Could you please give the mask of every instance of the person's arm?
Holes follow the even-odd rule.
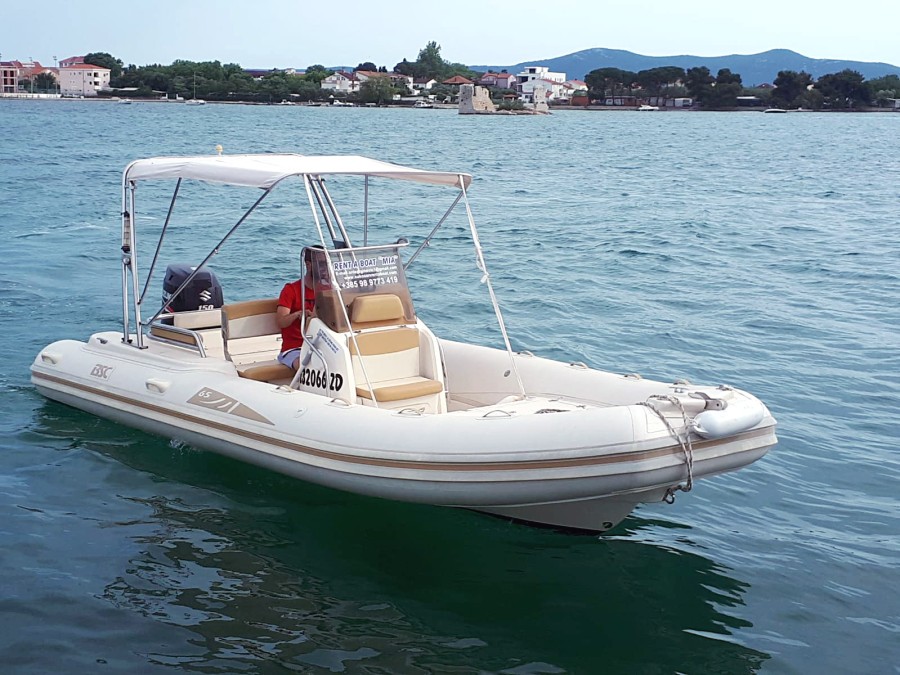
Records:
[[[301,316],[305,311],[307,318],[311,318],[315,315],[313,311],[301,309],[291,313],[288,306],[278,305],[276,309],[276,321],[280,329],[286,328],[295,321],[299,320]]]
[[[303,312],[302,309],[295,312],[290,312],[289,308],[284,306],[279,305],[276,309],[276,321],[280,329],[282,329],[287,327],[299,319]]]

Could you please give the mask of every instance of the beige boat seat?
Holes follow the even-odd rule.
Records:
[[[150,335],[154,338],[199,350],[198,342],[203,345],[206,355],[220,358],[224,357],[221,326],[222,319],[220,309],[208,310],[189,311],[176,313],[172,316],[171,324],[161,323],[153,323],[150,328]]]
[[[348,342],[356,385],[356,396],[381,403],[417,399],[443,393],[443,383],[422,374],[420,332],[416,327],[406,325],[401,300],[394,294],[375,294],[355,297],[350,307],[350,318],[355,334]]]
[[[278,300],[273,298],[232,303],[222,306],[222,332],[225,358],[233,362],[240,376],[246,378],[259,381],[273,382],[290,381],[294,374],[294,370],[276,361],[281,349],[281,331],[277,324],[276,311]]]

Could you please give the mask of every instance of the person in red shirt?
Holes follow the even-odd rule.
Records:
[[[315,292],[313,286],[311,253],[310,249],[304,249],[304,257],[305,275],[303,279],[285,284],[280,294],[276,314],[276,320],[282,334],[282,350],[278,357],[279,362],[292,368],[298,370],[303,337],[301,326],[301,318],[305,312],[307,322],[314,314],[315,304]],[[305,290],[305,299],[300,299]]]

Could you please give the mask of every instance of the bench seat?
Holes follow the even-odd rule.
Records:
[[[293,369],[278,362],[277,357],[281,349],[282,339],[276,316],[278,299],[268,299],[244,301],[222,306],[222,327],[225,357],[232,362],[241,377],[257,381],[276,382],[285,380],[290,381],[294,375]]]
[[[276,361],[268,361],[270,362],[256,363],[240,366],[236,366],[240,377],[258,381],[291,380],[295,373],[293,369]]]
[[[444,389],[440,382],[426,378],[416,376],[376,382],[371,390],[364,382],[357,384],[356,389],[357,396],[380,402],[387,402],[403,400],[441,393]]]

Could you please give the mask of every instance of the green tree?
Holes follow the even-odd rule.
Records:
[[[453,88],[447,85],[439,84],[435,84],[430,91],[431,95],[435,97],[435,100],[442,102],[449,102],[454,95]]]
[[[880,106],[885,106],[893,99],[900,98],[900,78],[896,75],[889,75],[882,77],[867,81],[867,83],[872,93],[872,98]]]
[[[259,84],[259,93],[262,94],[262,99],[271,102],[276,102],[289,99],[292,91],[291,82],[289,81],[294,78],[281,71],[277,71],[264,76]]]
[[[710,98],[715,80],[712,76],[708,68],[703,66],[687,69],[685,77],[685,86],[690,96],[702,106],[706,100]]]
[[[377,66],[372,62],[361,62],[353,71],[363,71],[378,72]]]
[[[636,80],[637,73],[616,68],[602,68],[593,70],[585,76],[585,81],[589,88],[591,97],[598,99],[604,99],[608,96],[615,96],[629,91]]]
[[[665,99],[664,93],[678,82],[683,80],[685,76],[685,69],[674,66],[664,66],[641,71],[636,74],[635,81],[650,94],[660,99]]]
[[[818,110],[822,108],[824,104],[824,97],[821,92],[816,89],[808,89],[795,99],[795,103],[801,108],[812,110]]]
[[[771,93],[772,101],[786,107],[795,107],[799,106],[797,100],[809,87],[813,82],[811,76],[804,71],[779,71],[779,72],[773,83],[775,87]]]
[[[696,67],[686,70],[685,83],[688,92],[699,104],[702,108],[713,109],[731,108],[737,106],[737,98],[743,91],[741,76],[726,69],[720,69],[714,79],[707,67]]]
[[[447,79],[447,65],[441,56],[441,47],[434,41],[430,41],[426,45],[419,53],[417,63],[421,66],[421,77],[432,77],[439,80],[443,79]]]
[[[900,96],[900,76],[893,74],[873,79],[868,81],[869,86],[874,90],[886,90],[894,92],[895,96]]]
[[[497,110],[524,110],[524,104],[522,100],[518,98],[513,99],[502,99],[497,105]]]
[[[301,101],[310,101],[322,99],[323,91],[317,83],[309,81],[303,78],[295,78],[299,81],[295,85],[292,91]]]
[[[417,63],[411,63],[405,57],[401,62],[397,63],[394,68],[394,72],[413,77],[419,77]]]
[[[243,69],[239,64],[233,63],[222,65],[222,74],[225,80],[229,79],[233,77],[242,77],[247,76]]]
[[[85,55],[84,60],[85,63],[110,69],[111,73],[111,78],[119,77],[123,68],[123,62],[108,53],[102,52],[93,52]]]
[[[36,75],[34,79],[34,83],[35,89],[45,92],[55,92],[57,89],[57,82],[52,73],[47,72],[43,72]]]
[[[838,73],[827,74],[819,78],[814,87],[822,94],[825,106],[835,109],[849,109],[871,104],[872,92],[869,87],[865,84],[863,75],[856,71],[846,69]]]
[[[767,108],[773,106],[772,97],[773,89],[766,87],[753,87],[744,90],[744,95],[755,96],[758,100],[760,105]]]
[[[405,58],[394,66],[394,72],[417,78],[433,78],[439,82],[447,79],[456,75],[460,75],[469,79],[476,79],[478,74],[463,64],[446,62],[440,55],[441,47],[434,41],[430,41],[424,48],[419,51],[418,58],[415,62],[410,62]]]
[[[714,85],[711,90],[711,95],[707,102],[707,107],[720,109],[735,107],[737,104],[737,98],[743,91],[742,81],[740,75],[732,72],[727,68],[718,70]]]
[[[478,79],[481,75],[481,74],[460,63],[451,63],[445,62],[445,69],[443,77],[447,79],[457,75],[461,76],[474,81]]]
[[[334,71],[330,70],[319,64],[315,64],[307,67],[305,73],[305,78],[309,81],[319,84],[327,77],[331,75]]]
[[[381,105],[391,102],[395,93],[394,88],[389,77],[385,76],[371,77],[360,85],[359,94],[359,98],[362,102],[371,103],[375,103]]]

